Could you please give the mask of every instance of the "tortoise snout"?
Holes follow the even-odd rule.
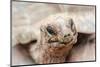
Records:
[[[70,36],[70,32],[69,34],[65,34],[64,37],[65,38]]]
[[[68,34],[63,35],[60,39],[59,37],[59,41],[62,43],[67,43],[72,39],[71,34],[68,33]]]

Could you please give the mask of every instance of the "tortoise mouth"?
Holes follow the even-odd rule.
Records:
[[[72,37],[68,42],[67,40],[63,41],[58,40],[52,41],[54,40],[49,40],[48,43],[53,43],[64,44],[69,44],[73,39]]]

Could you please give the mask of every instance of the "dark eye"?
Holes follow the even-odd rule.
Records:
[[[51,35],[56,35],[56,33],[51,26],[49,26],[48,25],[47,30]]]

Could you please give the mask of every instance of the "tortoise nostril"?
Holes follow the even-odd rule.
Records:
[[[64,35],[64,37],[67,37],[67,35]]]
[[[65,37],[70,36],[70,34],[66,34],[66,35],[63,36]]]
[[[66,35],[69,36],[70,36],[70,34]]]

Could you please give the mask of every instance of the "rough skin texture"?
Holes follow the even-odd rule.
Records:
[[[41,39],[40,37],[40,42],[35,45],[34,44],[30,46],[29,51],[32,57],[35,61],[37,64],[44,64],[53,63],[57,63],[66,62],[66,58],[69,52],[73,46],[77,41],[77,34],[78,36],[74,23],[72,19],[70,19],[66,20],[60,17],[58,21],[57,18],[55,22],[55,20],[53,21],[54,23],[41,26],[40,29],[40,33]],[[61,24],[62,22],[63,26]]]

